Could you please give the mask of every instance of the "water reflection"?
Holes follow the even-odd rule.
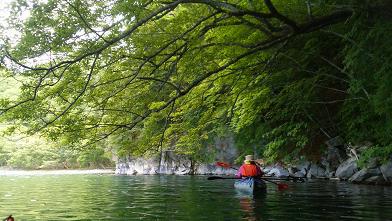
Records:
[[[275,185],[268,185],[267,194],[254,196],[239,194],[233,187],[233,180],[218,180],[210,181],[202,176],[140,176],[56,175],[49,176],[1,176],[0,189],[0,219],[12,213],[17,220],[148,220],[285,220],[391,220],[392,214],[392,191],[390,187],[352,185],[342,182],[325,182],[289,183],[289,189],[280,192]]]
[[[243,214],[242,216],[242,220],[251,221],[253,221],[262,220],[262,216],[263,214],[259,212],[262,208],[266,197],[266,193],[261,193],[253,195],[254,194],[249,194],[241,192],[236,190],[236,198],[238,198],[239,202],[240,208]]]

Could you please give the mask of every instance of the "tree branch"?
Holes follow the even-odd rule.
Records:
[[[97,54],[94,59],[87,77],[87,79],[81,91],[73,101],[58,115],[53,119],[45,123],[45,125],[44,125],[34,132],[38,132],[45,128],[57,120],[62,116],[66,114],[70,108],[74,105],[85,92],[89,83],[91,79],[96,62],[98,59],[99,55]]]
[[[278,12],[270,0],[264,0],[264,2],[267,7],[271,13],[272,16],[278,19],[284,23],[288,25],[296,32],[300,29],[299,28],[296,23],[292,20],[283,15]]]

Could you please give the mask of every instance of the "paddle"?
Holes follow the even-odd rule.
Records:
[[[274,184],[277,185],[279,190],[283,190],[288,188],[289,186],[288,184],[284,183],[278,183],[267,179],[259,178],[263,180]]]
[[[278,179],[283,180],[287,180],[291,179],[295,182],[305,182],[304,178],[302,177],[296,177],[289,175],[288,177],[284,178],[275,178]],[[256,161],[254,161],[257,166],[261,167],[260,163],[259,163]]]
[[[225,177],[215,176],[211,176],[207,178],[207,180],[211,180],[222,179],[242,179],[238,177]]]
[[[295,182],[302,182],[300,183],[305,182],[305,178],[303,177],[297,177],[289,175],[287,178],[287,179],[291,179]]]
[[[223,179],[240,179],[242,178],[236,177],[227,177],[215,176],[211,176],[206,179],[210,180]],[[257,177],[260,179],[267,180],[265,181],[276,180],[284,180],[286,179],[282,179],[274,177]]]
[[[288,188],[289,187],[288,184],[284,183],[279,183],[260,177],[258,177],[258,178],[263,180],[274,184],[277,185],[279,190],[283,190]],[[223,162],[217,162],[216,165],[221,166],[227,168],[231,168],[237,170],[239,169],[232,167],[231,166],[231,165],[227,163]],[[216,178],[210,177],[206,178],[209,180],[220,179],[226,179],[223,177],[219,178],[215,177]],[[228,177],[228,179],[239,179],[241,178],[232,177]]]
[[[258,178],[263,180],[274,184],[277,185],[279,190],[283,190],[288,188],[289,187],[288,184],[283,183],[279,183],[266,179],[267,178],[258,177]],[[211,180],[224,179],[242,179],[238,177],[226,177],[214,176],[210,176],[212,177],[208,177],[207,180]]]

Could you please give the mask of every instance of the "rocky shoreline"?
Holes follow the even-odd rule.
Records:
[[[264,171],[270,176],[285,177],[291,176],[298,177],[305,177],[309,179],[325,179],[342,180],[347,181],[358,184],[381,185],[392,185],[392,160],[384,164],[366,168],[362,169],[358,167],[356,158],[349,158],[340,164],[336,169],[332,171],[325,167],[325,165],[306,162],[296,166],[291,166],[287,168],[280,166],[270,166],[264,167]]]
[[[372,168],[366,168],[362,169],[358,168],[357,163],[355,158],[349,158],[341,164],[338,167],[335,171],[330,171],[321,165],[308,162],[304,162],[298,165],[286,167],[279,165],[271,165],[262,167],[263,171],[269,176],[280,177],[302,177],[310,179],[323,179],[344,180],[354,183],[376,185],[392,185],[392,160],[385,164]],[[186,166],[183,161],[179,164],[172,164],[172,167],[165,166],[164,170],[159,171],[158,165],[151,159],[145,159],[139,158],[124,162],[118,163],[115,173],[121,175],[129,175],[146,174],[150,175],[157,174],[166,174],[185,175],[189,174],[198,175],[234,175],[237,171],[230,168],[224,168],[211,164],[201,164],[192,169]]]
[[[342,180],[360,184],[381,185],[392,185],[392,156],[387,163],[382,163],[376,159],[372,159],[370,164],[363,168],[358,167],[358,156],[360,156],[361,150],[368,148],[368,145],[363,146],[353,147],[353,155],[344,151],[338,146],[330,145],[327,152],[319,162],[302,161],[296,164],[290,165],[277,164],[271,165],[263,165],[262,168],[267,175],[278,177],[305,177],[309,179],[325,179]],[[115,173],[120,175],[153,174],[168,174],[185,175],[189,174],[196,175],[234,175],[237,171],[232,168],[223,168],[215,164],[215,162],[209,163],[201,163],[195,162],[184,156],[168,151],[159,157],[141,158],[131,156],[117,160]],[[221,161],[232,163],[229,159],[233,159],[233,155],[237,153],[232,151],[231,155],[218,158],[217,161]]]

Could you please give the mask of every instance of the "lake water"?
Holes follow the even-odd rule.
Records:
[[[289,189],[281,191],[273,184],[268,184],[268,194],[255,197],[238,193],[233,187],[234,180],[207,180],[205,176],[124,176],[88,174],[64,175],[52,174],[50,175],[14,175],[0,176],[0,219],[12,213],[16,221],[27,220],[171,220],[310,220],[392,220],[392,187],[354,185],[343,182],[319,181],[311,181],[304,183],[289,183]]]

